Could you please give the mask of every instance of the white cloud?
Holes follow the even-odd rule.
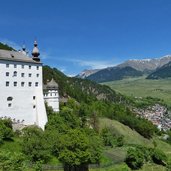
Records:
[[[0,42],[3,42],[1,43],[6,44],[12,47],[17,50],[21,49],[21,46],[15,42],[7,39],[0,38]]]
[[[40,55],[42,60],[43,58],[43,60],[49,58],[50,56],[47,52],[43,51],[39,52],[42,53]]]
[[[63,72],[66,72],[66,67],[60,67],[58,68],[61,72],[65,73]]]
[[[77,75],[75,74],[67,74],[68,77],[75,77]]]
[[[90,67],[92,69],[101,69],[114,66],[118,64],[111,62],[113,61],[100,60],[102,61],[95,60],[89,61],[91,60],[86,60],[72,59],[71,61],[75,63],[80,65],[81,66]]]

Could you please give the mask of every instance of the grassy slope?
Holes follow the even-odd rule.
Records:
[[[154,137],[153,139],[149,139],[151,140],[145,138],[135,131],[121,123],[115,120],[111,120],[107,118],[101,118],[100,120],[99,118],[100,129],[101,129],[105,127],[113,127],[119,134],[124,136],[124,141],[127,146],[135,144],[142,145],[148,147],[154,147],[153,142],[154,140],[157,144],[157,148],[158,148],[164,152],[170,157],[171,157],[171,145],[167,143],[166,143],[158,138],[159,137]],[[117,152],[117,151],[115,148],[114,150]],[[123,148],[122,149],[123,151]]]
[[[142,146],[150,147],[154,147],[153,142],[154,140],[157,144],[157,148],[158,148],[164,152],[170,159],[171,157],[171,145],[168,144],[164,142],[157,137],[153,137],[155,138],[149,140],[143,137],[135,131],[126,126],[119,122],[114,120],[112,120],[105,118],[101,118],[99,119],[100,129],[101,129],[105,127],[113,127],[115,131],[124,136],[125,146],[121,147],[110,148],[106,148],[104,153],[106,157],[114,163],[115,163],[116,160],[116,164],[118,161],[118,164],[110,165],[110,161],[108,161],[109,163],[109,167],[101,168],[97,169],[93,169],[90,171],[114,171],[112,170],[120,171],[124,171],[122,170],[128,171],[130,170],[123,162],[126,155],[126,152],[130,145],[135,144],[144,145]],[[153,164],[146,164],[138,171],[162,171],[166,170],[166,168],[162,166]],[[121,162],[119,165],[119,161]]]
[[[110,127],[114,128],[115,131],[124,136],[125,143],[128,144],[137,144],[146,146],[147,145],[148,147],[152,147],[152,142],[147,139],[143,137],[138,133],[127,126],[126,126],[119,122],[115,120],[111,120],[106,118],[101,118],[99,124],[100,122],[100,127],[101,129],[105,127]]]
[[[144,77],[130,78],[118,81],[114,81],[105,83],[103,83],[109,86],[113,89],[123,94],[128,96],[139,97],[148,97],[146,96],[156,97],[164,100],[167,104],[171,106],[171,79],[152,80],[149,80],[145,79],[145,75]]]

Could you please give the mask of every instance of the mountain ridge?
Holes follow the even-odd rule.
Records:
[[[171,61],[171,55],[167,55],[159,58],[143,59],[131,59],[124,62],[118,65],[120,67],[130,66],[137,70],[144,72],[148,72],[147,71],[151,72],[157,69],[158,68],[159,68]]]
[[[171,62],[168,63],[159,68],[155,71],[149,75],[148,75],[146,79],[160,79],[171,78]]]
[[[125,66],[127,67],[113,67],[102,70],[99,71],[91,75],[86,78],[87,79],[100,83],[100,82],[104,82],[116,80],[120,80],[127,77],[134,77],[141,76],[144,74],[140,71],[137,71],[137,70],[129,66]]]
[[[159,58],[143,59],[131,59],[124,62],[116,66],[112,67],[104,68],[105,69],[88,70],[84,71],[76,76],[78,78],[89,79],[98,82],[104,82],[117,80],[122,79],[129,76],[129,77],[140,76],[143,74],[150,74],[157,70],[159,68],[160,68],[171,61],[171,55],[167,55]],[[107,74],[107,77],[106,74],[109,70],[115,70],[117,67],[118,71],[121,70],[123,75],[118,76],[121,78],[116,77],[115,75],[119,73],[112,72]],[[132,72],[129,74],[127,72],[123,72],[124,69],[127,70],[127,67],[131,67],[134,72]],[[104,75],[104,78],[102,78],[102,75]],[[110,78],[108,78],[109,76],[110,74]],[[142,74],[139,73],[142,72]],[[132,73],[132,76],[131,74]],[[98,78],[95,78],[96,77]],[[111,79],[112,78],[114,79]]]

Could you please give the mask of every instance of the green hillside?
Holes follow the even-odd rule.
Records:
[[[152,147],[154,146],[153,141],[156,141],[157,145],[158,148],[162,149],[165,153],[171,157],[171,145],[159,139],[161,138],[157,137],[153,137],[153,139],[147,139],[142,136],[134,130],[131,129],[127,126],[115,120],[111,120],[107,118],[100,118],[100,127],[101,129],[107,127],[113,127],[115,131],[124,136],[126,146],[127,145],[132,145],[137,144],[135,145],[140,145],[148,147]]]
[[[14,51],[16,50],[6,44],[4,44],[0,42],[0,49],[6,50],[10,50],[10,51],[14,50]]]
[[[152,147],[153,146],[151,140],[145,138],[138,133],[127,126],[115,120],[113,120],[106,118],[101,118],[100,121],[100,127],[101,129],[107,127],[111,127],[119,134],[124,136],[125,142],[127,144],[135,144],[144,145],[150,147]]]
[[[109,86],[117,92],[121,93],[127,96],[134,97],[146,97],[151,96],[151,97],[163,99],[166,104],[171,105],[171,79],[154,80],[146,79],[144,78],[146,78],[144,75],[143,77],[131,78],[115,81],[104,83],[102,84],[105,84]]]
[[[121,101],[126,101],[125,97],[118,93],[117,93],[109,87],[107,86],[98,84],[92,81],[82,79],[78,78],[72,78],[68,77],[61,72],[55,68],[51,68],[48,66],[44,66],[43,69],[43,73],[44,77],[43,79],[44,83],[45,83],[53,78],[55,79],[55,80],[59,85],[59,92],[60,96],[69,96],[73,98],[74,98],[80,102],[91,102],[91,100],[104,100],[117,103],[121,98],[123,100]]]
[[[119,134],[124,136],[124,145],[121,147],[108,147],[104,148],[103,153],[103,158],[101,161],[101,166],[98,168],[90,169],[90,171],[112,171],[114,170],[123,171],[124,168],[130,171],[132,170],[128,168],[128,167],[124,162],[126,155],[128,149],[137,145],[139,145],[150,148],[149,147],[153,148],[154,146],[153,141],[155,141],[157,145],[157,148],[161,149],[165,154],[171,158],[171,145],[168,144],[164,142],[157,137],[154,137],[154,138],[150,140],[143,137],[135,131],[115,120],[111,120],[107,118],[100,118],[99,121],[100,130],[101,130],[106,127],[113,127],[114,130]],[[3,143],[0,147],[1,152],[2,151],[4,150],[9,151],[15,153],[22,152],[21,147],[22,139],[17,137],[12,140],[14,141],[7,141]],[[165,167],[151,163],[147,163],[149,164],[144,164],[144,166],[140,169],[137,171],[151,171],[151,169],[155,169],[158,171],[160,171],[160,169],[165,169]],[[52,158],[48,165],[53,166],[60,165],[59,161],[54,158]],[[31,169],[26,169],[29,171],[34,171],[36,170],[29,168]]]

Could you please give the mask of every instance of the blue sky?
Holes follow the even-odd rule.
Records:
[[[0,20],[0,41],[5,42],[19,49],[22,46],[23,42],[31,53],[34,39],[36,38],[39,44],[42,61],[46,64],[59,69],[68,75],[74,75],[85,69],[101,68],[115,65],[129,59],[153,58],[171,54],[171,0],[33,0],[17,0],[13,1],[1,1]]]

